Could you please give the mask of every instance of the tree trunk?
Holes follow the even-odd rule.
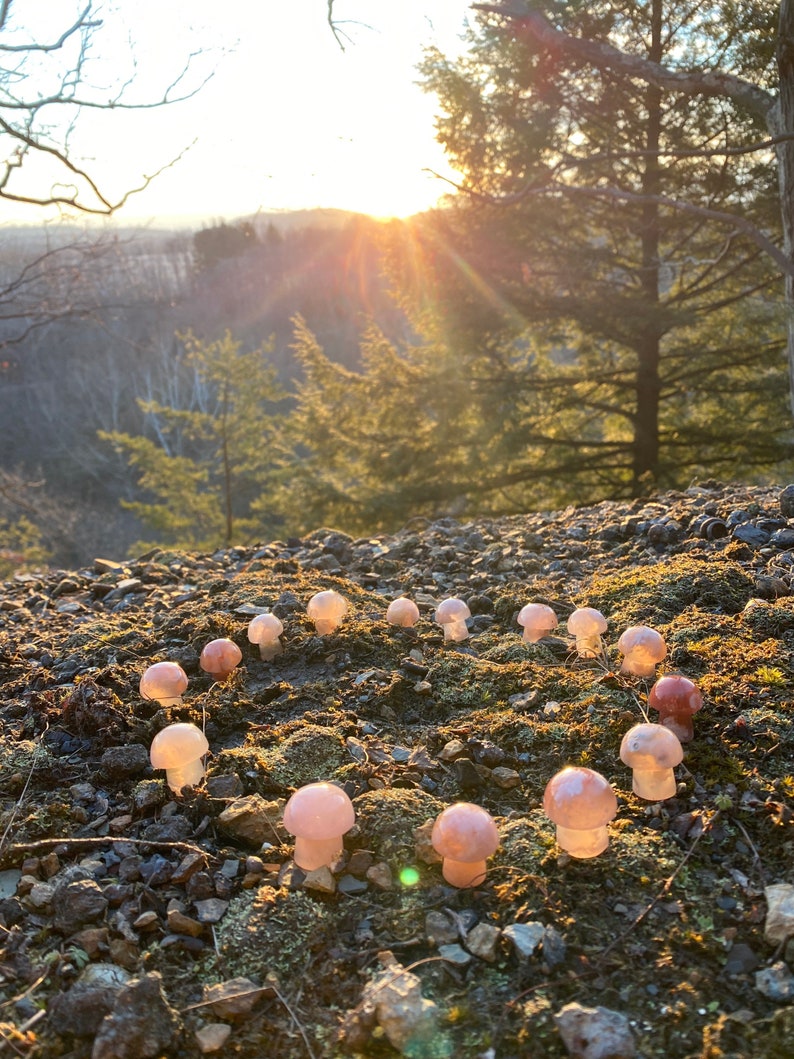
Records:
[[[777,145],[778,176],[784,246],[784,251],[792,266],[785,275],[785,288],[788,317],[788,355],[791,410],[794,416],[794,141],[788,140]],[[782,0],[780,7],[779,28],[777,46],[777,59],[780,81],[778,102],[771,115],[770,130],[775,134],[794,133],[794,0]]]
[[[655,482],[658,474],[659,448],[660,347],[661,331],[658,323],[659,281],[659,205],[653,199],[661,193],[661,168],[658,161],[662,112],[662,92],[656,85],[648,84],[646,91],[647,122],[645,147],[647,155],[642,181],[642,193],[648,197],[642,208],[642,263],[641,282],[648,318],[641,340],[637,347],[636,400],[635,407],[632,470],[632,495],[636,496],[648,491],[648,485]],[[651,41],[648,58],[654,62],[660,62],[662,57],[662,0],[653,0],[651,18]]]

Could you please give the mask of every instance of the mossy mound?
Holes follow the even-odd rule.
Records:
[[[272,777],[276,782],[285,786],[299,787],[314,781],[330,779],[336,770],[349,762],[349,757],[339,736],[329,728],[308,724],[295,731],[275,747],[266,749],[263,753],[263,759]]]
[[[301,974],[310,962],[312,953],[322,945],[328,924],[328,916],[323,905],[315,901],[302,891],[262,887],[257,890],[246,892],[233,899],[226,914],[216,929],[217,945],[230,977],[245,976],[262,981],[269,972],[275,973],[281,981],[287,981]]]
[[[434,818],[445,808],[445,804],[430,794],[418,789],[396,788],[385,788],[380,790],[365,792],[354,799],[356,826],[349,839],[358,846],[370,850],[378,857],[398,869],[416,861],[414,830]]]
[[[671,621],[690,606],[723,614],[738,614],[753,595],[754,582],[738,563],[728,560],[713,564],[684,555],[673,555],[648,566],[628,566],[622,572],[593,576],[588,593],[587,604],[600,610],[608,620],[611,630],[618,633],[628,626],[643,624],[655,626]]]

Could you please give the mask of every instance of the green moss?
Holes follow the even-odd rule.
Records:
[[[315,725],[307,724],[291,734],[277,746],[263,751],[263,759],[275,781],[285,786],[298,787],[310,782],[332,778],[336,770],[349,762],[349,757],[340,738],[330,729]]]
[[[753,595],[753,580],[738,563],[727,561],[714,564],[679,555],[662,559],[652,565],[641,567],[629,566],[622,572],[594,576],[587,594],[587,604],[602,611],[610,624],[610,630],[619,632],[630,625],[647,624],[654,626],[671,621],[689,607],[726,614],[738,613]]]
[[[289,982],[304,971],[311,959],[312,952],[319,948],[325,938],[329,916],[325,908],[302,891],[263,887],[257,890],[247,891],[232,899],[225,915],[216,929],[217,946],[230,977],[247,976],[262,981],[268,972],[275,973],[282,982]]]
[[[379,858],[387,861],[398,870],[408,864],[412,864],[416,861],[414,830],[436,816],[445,807],[443,803],[431,795],[419,789],[395,788],[385,788],[380,790],[365,792],[353,800],[356,813],[356,827],[350,837],[358,847],[370,850]]]

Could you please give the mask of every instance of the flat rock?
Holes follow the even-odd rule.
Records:
[[[794,885],[786,883],[779,883],[766,887],[764,892],[767,903],[767,912],[764,930],[765,940],[774,946],[785,941],[794,934]]]
[[[569,1003],[553,1016],[568,1053],[575,1059],[632,1059],[636,1054],[635,1041],[627,1016],[603,1007],[588,1008],[576,1003]]]

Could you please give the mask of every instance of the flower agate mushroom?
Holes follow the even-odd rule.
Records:
[[[406,628],[413,627],[420,617],[419,609],[414,601],[406,597],[399,597],[391,602],[388,607],[386,613],[386,621],[393,625]]]
[[[355,813],[350,799],[342,789],[330,782],[315,782],[299,788],[288,801],[283,814],[284,827],[295,836],[294,860],[297,866],[307,871],[331,865],[343,848],[343,835],[352,828],[355,821]]]
[[[188,678],[180,666],[175,662],[165,661],[154,664],[146,669],[141,678],[139,688],[141,696],[145,699],[150,699],[158,701],[160,705],[165,707],[181,705],[182,701],[182,695],[188,687]]]
[[[656,802],[673,797],[678,789],[673,769],[683,761],[683,751],[680,741],[672,731],[660,724],[642,723],[633,727],[624,735],[620,749],[620,759],[633,770],[633,791],[639,797]]]
[[[277,616],[271,613],[256,615],[249,624],[247,634],[250,642],[259,646],[260,656],[264,661],[271,661],[283,652],[283,647],[279,638],[284,629],[283,624]]]
[[[523,638],[526,642],[535,643],[552,632],[558,626],[558,618],[554,611],[546,605],[538,603],[529,603],[520,610],[517,619],[518,624],[524,627]]]
[[[689,742],[694,738],[693,715],[701,709],[703,702],[701,693],[698,688],[690,679],[678,674],[668,674],[658,679],[652,687],[649,694],[648,705],[659,712],[659,723],[676,735],[681,743]]]
[[[200,782],[205,772],[202,759],[209,749],[208,741],[202,731],[192,723],[180,722],[168,726],[160,731],[153,739],[150,750],[150,758],[153,769],[166,769],[166,780],[170,788],[177,793],[185,786],[193,786]]]
[[[666,654],[666,644],[660,633],[649,627],[640,625],[626,629],[619,638],[617,646],[623,657],[621,672],[644,677],[654,677],[656,664],[662,661]]]
[[[609,783],[602,775],[585,767],[569,766],[554,775],[548,783],[544,793],[543,808],[550,820],[556,824],[556,835],[558,844],[573,857],[585,859],[595,857],[607,848],[609,839],[606,825],[617,813],[617,799]]]
[[[583,607],[575,610],[568,619],[567,624],[568,632],[576,638],[576,649],[580,657],[587,658],[593,658],[599,656],[603,650],[603,642],[601,636],[607,629],[607,622],[602,613],[593,608]]]
[[[317,635],[322,636],[332,634],[340,624],[347,612],[348,606],[346,599],[339,593],[333,590],[324,590],[312,596],[307,605],[307,614],[314,624]]]
[[[434,620],[443,627],[445,641],[459,642],[468,638],[469,632],[465,620],[471,616],[470,609],[463,600],[456,598],[448,598],[440,603],[435,613]]]
[[[460,889],[479,885],[484,881],[486,873],[486,859],[494,853],[499,845],[499,834],[494,820],[486,810],[474,804],[462,802],[451,805],[442,811],[436,819],[431,832],[431,842],[434,850],[443,857],[442,872],[445,881]]]
[[[213,677],[215,681],[220,682],[228,680],[236,667],[242,659],[242,653],[239,647],[231,640],[224,638],[220,638],[211,641],[205,645],[200,656],[199,663],[202,669]]]

